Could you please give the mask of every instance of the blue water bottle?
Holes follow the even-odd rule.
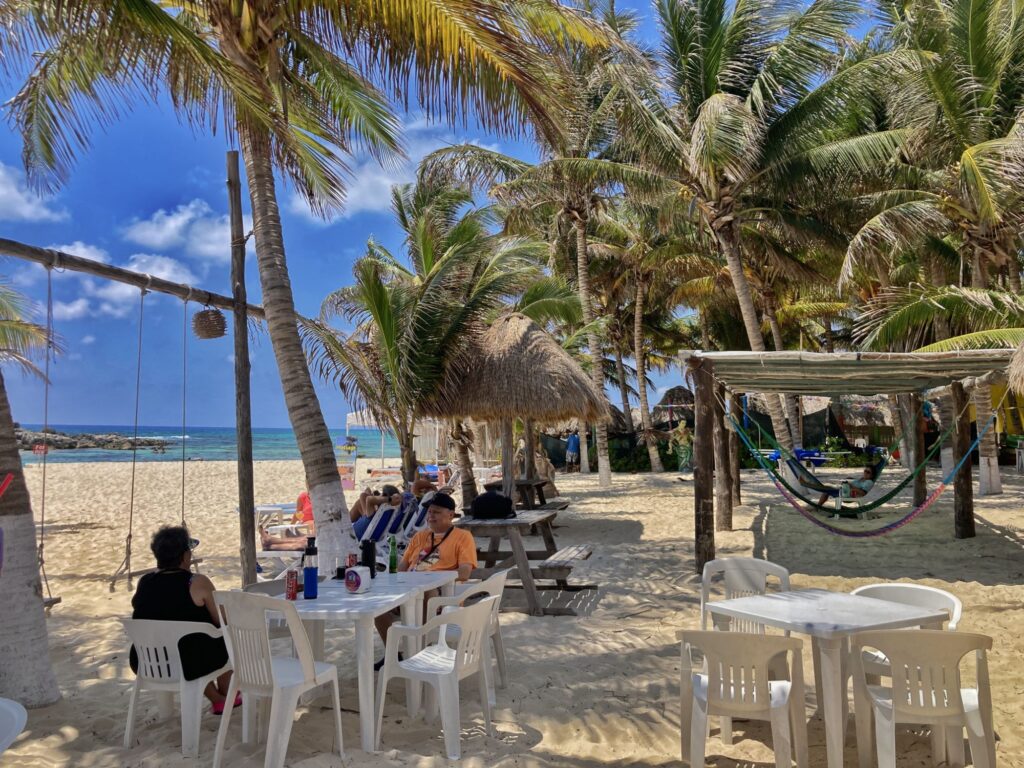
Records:
[[[303,596],[305,600],[316,599],[318,595],[318,551],[315,542],[315,536],[307,537],[307,544],[303,554]]]

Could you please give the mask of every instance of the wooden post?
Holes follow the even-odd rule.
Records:
[[[732,531],[732,499],[728,433],[725,428],[724,400],[726,392],[723,384],[717,382],[714,389],[715,398],[714,403],[714,487],[715,531]]]
[[[238,151],[228,151],[227,156],[227,178],[231,240],[231,273],[233,308],[234,369],[235,379],[237,464],[241,572],[243,587],[256,582],[256,557],[252,434],[251,429],[250,366],[248,342],[248,324],[246,308],[245,261],[245,244]]]
[[[524,466],[524,478],[533,480],[536,476],[535,461],[535,437],[533,425],[533,421],[529,419],[524,419],[524,439],[525,443]]]
[[[734,427],[729,430],[730,470],[730,482],[733,507],[742,504],[741,491],[740,438]],[[733,392],[730,396],[730,411],[732,418],[738,422],[741,420],[741,413],[740,394]]]
[[[955,476],[954,487],[954,535],[956,539],[972,538],[976,535],[974,518],[972,472],[972,463],[969,455]],[[951,384],[951,391],[956,424],[954,439],[954,463],[958,461],[967,454],[971,443],[970,430],[971,420],[966,407],[967,397],[962,382],[956,381]]]
[[[913,453],[915,465],[920,465],[925,455],[925,421],[922,411],[922,399],[919,393],[909,395],[909,418],[914,419],[914,428],[909,440],[913,445]],[[927,469],[923,466],[915,478],[913,486],[914,487],[913,502],[915,507],[923,504],[927,497]]]
[[[503,494],[513,500],[514,479],[515,481],[513,464],[514,446],[513,425],[511,419],[506,419],[501,422],[501,442],[502,454],[501,459],[503,483],[502,484]]]
[[[693,458],[694,472],[695,563],[696,573],[702,573],[704,564],[715,558],[714,504],[713,496],[714,422],[714,382],[712,377],[713,365],[709,359],[692,360],[695,385],[695,426]]]

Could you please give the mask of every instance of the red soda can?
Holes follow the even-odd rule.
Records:
[[[293,601],[297,599],[298,587],[298,572],[294,569],[287,569],[285,576],[285,599]]]
[[[350,568],[356,567],[359,563],[359,558],[358,554],[354,552],[350,552],[347,556],[347,567]]]

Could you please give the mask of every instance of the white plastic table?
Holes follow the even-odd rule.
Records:
[[[23,706],[17,702],[4,698],[0,698],[0,755],[4,752],[23,730],[27,720],[27,713]]]
[[[933,626],[940,626],[948,617],[945,611],[928,609],[893,602],[818,589],[806,589],[710,602],[706,607],[713,617],[717,626],[723,626],[732,618],[753,621],[811,637],[819,704],[825,723],[828,768],[842,768],[844,743],[848,713],[845,664],[846,638],[861,631]],[[870,764],[870,755],[859,755],[861,765]]]
[[[369,591],[357,594],[348,593],[342,582],[330,579],[320,583],[318,599],[306,601],[300,598],[294,604],[308,634],[315,659],[324,660],[324,622],[354,622],[355,628],[361,738],[363,751],[373,751],[375,719],[373,665],[374,618],[397,608],[401,609],[402,624],[418,626],[422,623],[424,592],[436,589],[447,595],[453,594],[457,571],[433,571],[398,574],[377,574]],[[410,682],[407,687],[407,700],[410,717],[418,712],[421,687]],[[419,650],[409,638],[405,653],[410,656]]]

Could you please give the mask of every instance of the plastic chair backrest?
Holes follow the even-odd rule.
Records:
[[[489,635],[490,620],[498,597],[488,597],[472,605],[461,608],[444,615],[444,623],[459,627],[460,631],[456,648],[455,669],[459,678],[471,673],[480,667],[483,650],[483,644]],[[441,631],[440,642],[444,642],[445,633]]]
[[[510,569],[507,569],[494,574],[484,581],[467,585],[466,589],[460,593],[459,597],[466,600],[482,597],[491,597],[496,598],[493,602],[492,613],[489,625],[492,629],[498,624],[499,619],[500,603]]]
[[[282,614],[290,633],[293,647],[302,669],[305,682],[310,683],[315,679],[314,660],[308,638],[294,606],[290,601],[259,594],[219,591],[214,591],[214,597],[221,615],[225,638],[234,673],[241,689],[266,694],[271,694],[275,684],[267,616],[271,612]]]
[[[435,491],[428,491],[421,499],[414,513],[411,517],[405,529],[407,538],[411,539],[414,534],[425,527],[426,523],[426,515]]]
[[[405,527],[410,516],[416,508],[416,498],[410,493],[405,493],[401,504],[396,514],[392,515],[392,519],[387,531],[387,535],[398,535]]]
[[[182,673],[178,642],[182,637],[192,634],[216,630],[215,635],[220,633],[214,626],[198,622],[128,619],[122,619],[125,630],[135,649],[138,659],[138,677],[156,683],[171,684],[180,682]]]
[[[365,530],[363,535],[359,541],[369,541],[379,542],[383,537],[391,522],[393,517],[397,511],[395,507],[381,504],[377,509],[370,523]]]
[[[964,714],[964,707],[961,695],[960,664],[964,656],[973,651],[976,655],[978,689],[983,699],[990,697],[986,653],[992,646],[992,638],[985,635],[934,630],[889,630],[858,633],[851,638],[855,675],[855,685],[866,685],[861,660],[863,648],[880,650],[889,660],[892,668],[893,706],[903,722],[927,722],[931,718]]]
[[[708,614],[705,608],[709,601],[711,584],[716,576],[724,576],[725,599],[730,599],[763,594],[767,592],[768,577],[776,577],[779,581],[779,591],[790,591],[789,571],[783,567],[771,562],[754,558],[726,558],[712,560],[705,564],[702,575],[701,607],[702,629],[707,629]],[[764,626],[757,622],[732,619],[730,625],[732,631],[764,633]]]
[[[768,712],[770,708],[769,680],[779,678],[769,674],[769,666],[777,656],[793,653],[798,659],[803,643],[795,638],[736,632],[683,631],[679,636],[686,649],[698,648],[703,653],[708,680],[707,689],[709,713],[738,715]],[[772,671],[777,673],[776,665],[772,664]],[[684,653],[683,658],[692,655]]]
[[[948,630],[955,631],[962,614],[962,602],[949,592],[937,588],[924,585],[900,583],[880,583],[860,587],[853,590],[850,594],[920,607],[945,610],[948,616]]]

